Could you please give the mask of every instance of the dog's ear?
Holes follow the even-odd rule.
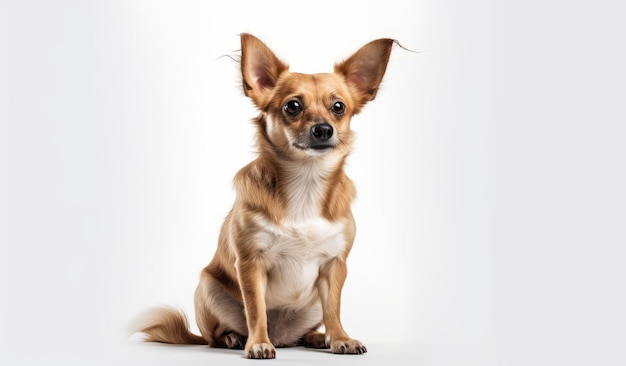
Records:
[[[251,98],[258,108],[262,109],[266,102],[281,73],[288,70],[288,66],[279,60],[269,48],[259,39],[249,34],[243,33],[241,36],[241,67],[243,88],[245,95]]]
[[[365,104],[374,99],[378,90],[387,66],[393,45],[398,42],[393,39],[378,39],[367,44],[361,48],[346,60],[341,63],[335,65],[334,72],[344,77],[350,88],[351,93],[355,103],[355,108],[354,113],[358,113]]]

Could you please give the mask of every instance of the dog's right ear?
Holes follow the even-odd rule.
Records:
[[[243,88],[246,96],[250,97],[258,108],[263,109],[273,88],[281,73],[288,70],[288,66],[279,60],[269,48],[259,39],[244,32],[241,36],[241,67]]]

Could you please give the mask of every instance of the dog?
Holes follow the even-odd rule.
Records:
[[[336,64],[332,73],[306,74],[292,72],[262,41],[250,34],[241,34],[241,70],[243,90],[260,112],[254,123],[257,129],[258,157],[239,171],[234,178],[236,199],[222,226],[215,255],[202,274],[194,296],[196,320],[202,336],[191,334],[185,314],[172,308],[157,308],[146,311],[135,323],[133,330],[144,334],[147,341],[181,344],[207,344],[212,347],[243,349],[247,358],[262,359],[276,358],[275,347],[302,346],[329,350],[341,354],[362,354],[368,351],[361,342],[350,337],[343,328],[340,317],[341,292],[347,273],[346,260],[353,244],[356,229],[351,207],[356,188],[343,169],[353,141],[350,119],[375,98],[385,72],[393,46],[399,42],[393,39],[379,39],[366,44],[344,61]]]

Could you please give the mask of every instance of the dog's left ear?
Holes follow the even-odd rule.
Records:
[[[365,104],[374,99],[385,72],[393,46],[397,41],[393,39],[378,39],[367,44],[361,48],[345,61],[335,65],[334,70],[335,73],[343,76],[350,87],[352,96],[355,102],[355,106],[354,113],[358,113]]]
[[[275,84],[282,72],[288,70],[288,66],[279,60],[269,48],[259,39],[249,34],[244,33],[240,35],[242,51],[241,60],[241,67],[243,87],[245,95],[251,98],[259,109],[263,109]]]

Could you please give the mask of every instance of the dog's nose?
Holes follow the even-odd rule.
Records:
[[[330,124],[326,123],[322,123],[312,126],[311,131],[312,136],[319,141],[325,141],[329,140],[332,136],[333,132],[333,128]]]

